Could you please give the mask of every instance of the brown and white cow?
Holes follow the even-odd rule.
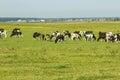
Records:
[[[104,42],[112,41],[114,36],[112,32],[99,32],[99,36],[97,40],[98,41],[102,39],[106,41]]]

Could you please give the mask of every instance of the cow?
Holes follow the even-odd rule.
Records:
[[[40,37],[41,33],[39,32],[34,32],[33,34],[33,38],[37,39],[35,38]]]
[[[79,34],[73,33],[71,35],[71,40],[76,40],[76,39],[80,40],[81,38]]]
[[[45,40],[48,41],[50,40],[51,35],[50,34],[46,34],[45,36]]]
[[[71,39],[74,40],[79,39],[77,40],[81,40],[82,37],[79,31],[74,31],[71,35]]]
[[[82,36],[84,36],[84,35],[86,31],[81,31],[78,33]]]
[[[95,41],[96,39],[96,38],[92,31],[86,31],[84,34],[85,39],[86,41],[90,41],[94,39]]]
[[[23,37],[22,32],[21,33],[20,28],[14,28],[11,35],[9,36],[12,37],[14,36]]]
[[[111,42],[116,42],[117,40],[117,36],[118,35],[114,34],[110,36],[108,40]]]
[[[56,43],[59,41],[64,41],[64,35],[58,35],[55,40],[55,44]]]
[[[39,38],[43,40],[45,40],[45,35],[40,33],[41,32],[34,32],[33,35],[34,40],[35,39]]]
[[[69,38],[71,38],[71,33],[67,30],[63,31],[63,33],[66,40],[67,36]]]
[[[111,41],[113,37],[113,33],[111,32],[99,32],[99,36],[97,40],[98,42],[100,39],[104,39],[105,41],[106,42]]]
[[[120,41],[120,33],[115,33],[117,34],[113,34],[112,37],[111,35],[109,41],[113,42]]]
[[[3,34],[6,39],[7,37],[7,31],[5,29],[1,28],[0,29],[0,38],[2,38]]]
[[[117,41],[120,41],[120,33],[115,34],[117,35]]]
[[[51,41],[54,36],[55,38],[60,35],[62,34],[58,31],[55,31],[55,33],[54,31],[50,37],[50,39]]]

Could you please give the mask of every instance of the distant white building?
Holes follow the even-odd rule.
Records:
[[[16,21],[18,22],[26,22],[28,21],[24,20],[19,19],[19,20]]]
[[[45,20],[40,20],[40,22],[45,22]]]

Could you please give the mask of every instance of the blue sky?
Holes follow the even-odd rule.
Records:
[[[64,18],[79,17],[120,17],[120,0],[0,0],[0,17],[27,17],[44,18]]]

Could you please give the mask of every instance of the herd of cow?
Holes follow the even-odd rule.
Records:
[[[51,39],[55,38],[55,43],[66,40],[66,38],[70,38],[72,40],[77,40],[75,39],[81,40],[83,36],[85,40],[85,41],[89,41],[96,40],[96,36],[94,35],[93,31],[75,31],[72,33],[70,33],[67,29],[65,32],[64,30],[62,34],[58,31],[56,31],[51,34],[45,34],[47,35],[42,34],[39,32],[34,32],[33,34],[33,38],[35,38],[35,39],[39,37],[40,38],[43,40],[53,40]],[[102,39],[106,41],[104,42],[113,42],[120,41],[120,33],[113,34],[112,32],[99,32],[99,36],[97,40],[98,41]]]
[[[84,36],[85,41],[89,41],[96,40],[98,41],[102,39],[106,41],[104,42],[113,42],[120,41],[120,33],[116,33],[114,34],[111,32],[100,32],[99,31],[98,36],[97,40],[96,37],[94,33],[92,32],[94,31],[75,31],[72,33],[71,34],[68,30],[64,30],[66,31],[63,31],[63,33],[61,33],[58,31],[56,31],[51,34],[43,34],[39,32],[34,32],[33,35],[34,40],[35,39],[40,38],[40,39],[49,41],[53,39],[54,37],[55,43],[62,41],[64,41],[68,38],[70,38],[72,40],[77,40],[75,39],[81,40]],[[23,37],[22,34],[21,30],[19,29],[21,28],[15,28],[12,30],[12,34],[9,36],[12,37],[14,36]],[[6,39],[7,35],[7,31],[6,30],[1,28],[0,31],[0,38],[4,37],[2,36],[4,35]]]
[[[11,35],[9,36],[11,37],[15,36],[22,37],[22,31],[21,33],[20,28],[14,28]],[[0,38],[2,38],[4,34],[5,38],[8,36],[7,35],[7,31],[5,29],[1,28],[0,29]]]

